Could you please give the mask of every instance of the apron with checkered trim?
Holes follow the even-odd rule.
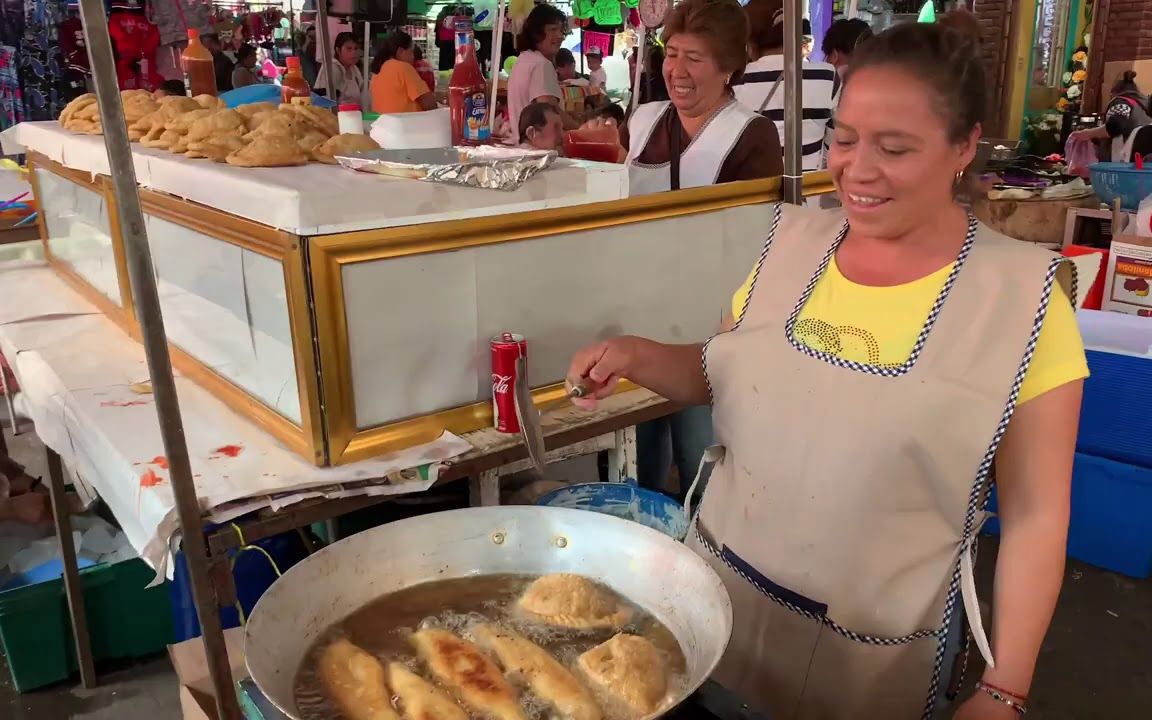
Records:
[[[816,350],[797,339],[797,321],[806,301],[847,231],[841,213],[790,207],[777,209],[740,323],[705,345],[704,364],[712,395],[716,440],[724,447],[687,540],[722,576],[734,604],[732,641],[713,678],[774,720],[901,720],[933,716],[941,690],[946,639],[963,601],[978,645],[990,658],[972,580],[973,540],[980,527],[996,449],[1010,419],[1055,281],[1072,283],[1072,272],[1055,255],[997,234],[972,220],[966,241],[906,363],[895,367],[846,361],[835,355],[837,343],[870,342],[870,335],[856,327],[826,328],[820,334],[827,346]]]

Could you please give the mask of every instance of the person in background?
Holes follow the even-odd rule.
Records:
[[[338,103],[343,102],[360,103],[364,85],[363,74],[359,66],[362,56],[360,44],[351,32],[339,32],[334,42],[334,62],[330,61],[324,64],[329,70],[325,74],[323,67],[319,70],[317,82],[314,89],[318,91],[323,90],[328,98]]]
[[[732,88],[737,87],[747,63],[748,22],[737,0],[685,0],[672,7],[661,37],[666,51],[661,72],[671,100],[639,105],[621,130],[621,144],[626,148],[630,196],[778,176],[782,173],[783,154],[775,124],[735,100]],[[710,408],[702,405],[637,427],[638,483],[650,489],[667,489],[670,468],[675,463],[684,492],[712,438]]]
[[[821,49],[826,62],[832,65],[841,77],[847,72],[852,55],[862,43],[873,37],[873,33],[869,25],[862,20],[855,18],[851,19],[841,18],[832,23],[822,41]]]
[[[438,84],[437,79],[437,73],[431,65],[425,58],[423,50],[419,44],[414,44],[413,49],[414,62],[413,64],[418,74],[428,87],[431,92],[436,93]]]
[[[976,221],[960,199],[981,136],[990,86],[976,38],[939,24],[904,23],[887,30],[860,50],[847,76],[829,167],[845,212],[828,212],[781,204],[769,212],[764,249],[733,299],[720,333],[704,344],[666,344],[635,337],[606,339],[576,353],[566,377],[591,391],[575,404],[588,408],[624,377],[676,403],[712,403],[718,448],[710,482],[685,540],[719,575],[732,600],[734,634],[711,678],[764,717],[833,720],[1018,720],[1024,714],[1064,574],[1073,466],[1084,379],[1089,371],[1071,297],[1074,269],[1052,253],[1003,236]],[[992,481],[998,492],[1001,527],[990,616],[980,622],[973,558]],[[965,615],[986,664],[972,697],[951,704],[951,688],[958,687],[968,638]]]
[[[233,61],[224,53],[219,36],[213,32],[200,35],[201,43],[212,53],[217,91],[221,93],[233,89],[232,81]]]
[[[177,80],[165,80],[153,93],[153,97],[158,99],[162,97],[171,96],[187,96],[187,89],[183,81]]]
[[[301,46],[300,54],[301,70],[304,77],[311,88],[316,83],[318,68],[316,57],[317,34],[315,25],[309,24],[305,29],[303,42]]]
[[[565,48],[560,48],[557,53],[554,62],[558,79],[561,84],[569,84],[580,81],[580,77],[576,67],[576,62],[573,53],[569,50]]]
[[[392,30],[385,39],[371,66],[372,75],[370,86],[373,112],[384,114],[415,112],[435,109],[437,105],[435,95],[418,73],[414,65],[415,57],[415,45],[411,36],[402,30]]]
[[[564,130],[559,110],[555,105],[544,102],[534,102],[524,107],[520,114],[519,135],[521,142],[521,147],[538,150],[558,150],[562,147]]]
[[[814,48],[814,38],[810,19],[806,17],[802,19],[801,44],[801,56],[803,61],[808,61]]]
[[[257,68],[257,54],[256,49],[252,44],[244,43],[236,52],[237,60],[231,78],[232,88],[239,88],[251,85],[263,83],[265,80]]]
[[[554,61],[561,48],[561,44],[565,36],[566,15],[552,5],[540,4],[535,6],[524,21],[517,43],[520,53],[509,77],[507,88],[509,111],[509,128],[514,144],[520,143],[519,134],[520,114],[526,106],[533,102],[545,102],[555,105],[559,110],[565,129],[576,129],[581,124],[562,108],[562,91]]]
[[[626,114],[623,108],[619,105],[615,103],[609,103],[597,109],[596,113],[597,117],[612,121],[618,127],[624,127],[626,118]]]
[[[272,50],[274,46],[266,45],[257,46],[257,60],[261,75],[265,82],[274,83],[279,83],[280,77],[280,69],[276,64],[272,56]]]
[[[744,8],[750,28],[749,38],[750,62],[744,74],[743,83],[735,87],[736,98],[747,107],[774,121],[780,137],[784,136],[784,100],[783,77],[784,12],[782,0],[751,0]],[[806,171],[822,169],[824,162],[824,146],[827,124],[832,119],[839,82],[839,77],[834,67],[825,62],[805,62],[802,66],[802,99],[803,105],[802,136],[802,169]]]
[[[1133,162],[1138,154],[1142,157],[1152,154],[1152,100],[1141,92],[1135,82],[1136,71],[1125,71],[1117,79],[1112,89],[1112,97],[1104,112],[1105,123],[1098,127],[1073,133],[1079,137],[1094,140],[1111,142],[1107,158],[1112,162],[1124,163]]]
[[[591,88],[606,90],[607,75],[603,65],[603,60],[602,49],[598,46],[593,45],[586,50],[585,55],[585,59],[589,71],[588,75]]]
[[[646,66],[641,73],[638,104],[653,102],[669,101],[669,96],[662,69],[665,57],[663,48],[653,43],[647,46],[646,57]],[[632,51],[628,56],[630,86],[635,82],[637,57],[636,51]]]

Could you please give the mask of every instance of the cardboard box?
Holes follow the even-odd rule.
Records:
[[[1102,310],[1152,317],[1152,238],[1132,235],[1120,235],[1113,238],[1110,250],[1102,306]]]
[[[198,637],[169,646],[169,654],[180,684],[179,695],[183,720],[217,720],[215,697],[208,669],[202,640]],[[224,631],[230,665],[234,683],[247,677],[244,650],[244,628],[232,628]]]

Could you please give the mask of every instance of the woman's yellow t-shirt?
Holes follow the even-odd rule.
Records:
[[[795,339],[811,348],[848,360],[876,366],[898,367],[906,362],[922,330],[929,313],[952,269],[952,265],[910,283],[885,287],[864,286],[853,282],[841,274],[834,257],[802,310],[794,329]],[[1023,403],[1059,386],[1088,377],[1089,373],[1083,343],[1072,306],[1063,290],[1057,287],[1049,303],[1032,360],[1021,387],[1018,403]],[[740,319],[751,287],[754,270],[732,298],[733,318]]]

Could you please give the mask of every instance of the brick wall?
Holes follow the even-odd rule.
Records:
[[[1135,60],[1152,59],[1152,0],[1111,0],[1107,12],[1106,42],[1103,48],[1103,54],[1105,62],[1117,60]]]

